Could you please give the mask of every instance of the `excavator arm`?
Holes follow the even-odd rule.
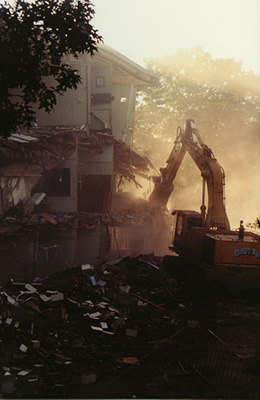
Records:
[[[199,133],[194,124],[193,120],[186,120],[184,128],[178,128],[175,143],[167,162],[167,166],[160,169],[161,176],[154,178],[154,189],[150,197],[149,201],[161,207],[165,207],[173,190],[173,182],[186,152],[188,152],[199,169],[204,180],[207,184],[208,198],[208,205],[204,223],[206,228],[213,228],[230,230],[230,226],[226,212],[224,202],[224,172],[214,156],[212,151],[203,141]],[[205,214],[205,207],[203,203],[201,210],[202,214]],[[194,138],[198,139],[195,142]]]
[[[161,176],[153,176],[154,188],[149,198],[149,201],[154,204],[161,207],[165,207],[172,192],[174,188],[173,183],[179,168],[186,153],[186,149],[183,145],[181,139],[181,130],[179,127],[177,131],[177,136],[175,141],[174,146],[166,162],[167,166],[164,168],[160,168]]]

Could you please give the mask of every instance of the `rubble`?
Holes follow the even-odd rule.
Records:
[[[127,257],[97,265],[84,264],[77,267],[67,269],[31,282],[19,282],[9,281],[0,290],[0,355],[1,359],[0,376],[1,396],[11,398],[111,398],[129,393],[130,388],[126,385],[123,390],[120,382],[126,382],[128,374],[140,377],[144,392],[149,398],[153,390],[157,392],[159,387],[163,388],[164,393],[172,389],[171,383],[173,378],[166,366],[174,364],[180,371],[175,373],[179,383],[183,381],[184,387],[187,382],[188,367],[181,359],[174,355],[179,348],[174,345],[175,337],[182,338],[186,328],[192,332],[193,350],[204,343],[199,333],[202,326],[211,326],[217,331],[226,328],[236,328],[239,321],[248,319],[246,306],[216,302],[210,308],[210,303],[198,306],[183,293],[181,298],[176,298],[175,291],[178,287],[174,279],[165,272],[162,266],[162,259],[153,255],[141,255],[134,258]],[[160,378],[155,386],[151,383],[145,389],[145,382],[152,379],[152,373],[146,373],[143,379],[138,370],[149,364]],[[251,307],[252,326],[258,329],[259,323],[257,307]],[[181,398],[180,389],[174,392],[177,397]],[[224,323],[232,320],[234,325]],[[229,344],[233,341],[230,335]]]
[[[127,258],[96,266],[84,265],[59,272],[42,279],[27,283],[8,282],[0,291],[1,310],[1,366],[2,395],[13,397],[53,397],[53,393],[62,391],[62,395],[70,397],[80,385],[87,387],[110,379],[122,371],[122,367],[132,364],[155,346],[154,342],[166,337],[177,328],[171,319],[164,319],[165,315],[172,312],[172,307],[177,308],[165,291],[161,291],[161,277],[157,270],[139,258],[134,259]],[[5,381],[7,372],[9,378],[13,379],[11,384]],[[157,305],[162,303],[162,293],[164,306]],[[139,298],[145,299],[140,303]]]

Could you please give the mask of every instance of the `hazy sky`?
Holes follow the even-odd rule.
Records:
[[[94,26],[104,38],[104,43],[112,47],[134,61],[144,66],[144,58],[159,57],[166,54],[174,54],[181,48],[189,48],[200,46],[215,58],[233,58],[238,61],[242,61],[245,70],[251,70],[260,75],[260,0],[92,0],[96,11]]]

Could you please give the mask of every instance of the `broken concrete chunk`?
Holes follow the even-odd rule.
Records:
[[[52,295],[51,297],[51,301],[54,302],[64,300],[64,296],[63,293],[59,292],[57,293]]]
[[[22,344],[21,344],[19,348],[19,350],[20,350],[24,353],[26,353],[28,349],[28,347],[26,345]]]
[[[103,329],[100,327],[94,326],[90,326],[92,327],[90,328],[96,331],[101,331],[102,333]]]
[[[40,193],[36,193],[29,199],[28,203],[30,204],[39,205],[44,198],[46,197],[46,193],[42,192],[38,192]]]
[[[44,294],[40,294],[41,301],[42,300],[45,302],[47,302],[51,300],[51,297],[49,297]]]
[[[10,304],[15,305],[17,304],[15,300],[15,298],[14,300],[11,296],[7,295],[7,300]]]
[[[92,308],[94,307],[94,305],[92,301],[91,300],[87,300],[82,303],[80,304],[85,305],[86,305]]]
[[[52,295],[52,294],[56,294],[59,292],[56,290],[47,290],[46,293]]]
[[[34,293],[38,290],[32,286],[33,285],[27,284],[26,283],[25,287],[30,293]]]
[[[68,298],[66,298],[69,302],[77,306],[79,306],[79,303],[72,299]]]
[[[112,312],[115,312],[119,314],[119,311],[118,310],[114,308],[109,306],[109,310]]]
[[[100,302],[97,304],[96,305],[97,308],[103,308],[101,309],[107,308],[105,307],[109,304],[106,302]]]
[[[89,264],[83,264],[85,265],[81,265],[81,270],[84,271],[92,269],[92,266]]]
[[[23,370],[21,371],[16,375],[21,376],[26,376],[27,375],[32,371],[28,370]]]
[[[93,286],[96,286],[97,284],[97,283],[94,276],[90,276],[90,279]]]
[[[99,319],[100,318],[102,314],[100,312],[97,312],[89,314],[89,318],[94,319]]]

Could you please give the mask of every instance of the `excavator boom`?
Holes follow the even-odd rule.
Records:
[[[212,228],[230,230],[230,226],[226,212],[224,202],[224,172],[214,156],[212,151],[203,141],[199,133],[194,124],[193,120],[186,120],[184,128],[177,128],[177,136],[172,150],[168,158],[166,167],[160,169],[161,176],[154,179],[154,189],[150,197],[149,201],[161,207],[165,207],[173,190],[173,182],[185,155],[187,151],[201,172],[201,175],[207,184],[208,198],[208,206],[204,224],[207,229]],[[201,206],[202,213],[204,209],[204,205]]]

